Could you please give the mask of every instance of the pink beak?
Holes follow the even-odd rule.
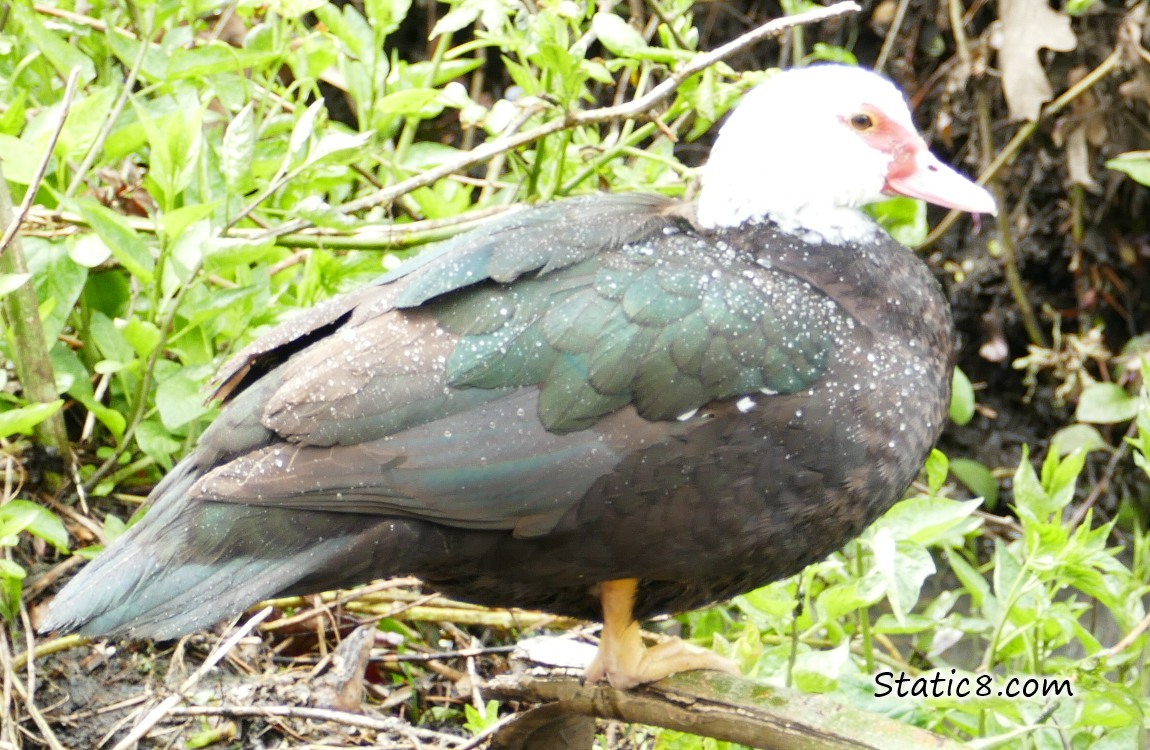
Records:
[[[953,170],[935,157],[920,138],[914,137],[913,141],[898,149],[891,163],[884,189],[885,193],[921,199],[940,206],[973,213],[998,214],[995,200],[990,192]]]

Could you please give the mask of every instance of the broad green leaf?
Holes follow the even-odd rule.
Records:
[[[6,621],[15,626],[19,619],[20,602],[23,589],[23,580],[26,574],[23,568],[10,560],[0,558],[0,613]],[[5,540],[0,539],[0,544]]]
[[[31,278],[31,274],[27,273],[2,273],[0,276],[0,297],[1,299],[22,286]]]
[[[6,538],[25,532],[29,533],[49,543],[62,552],[68,552],[68,534],[60,519],[49,509],[27,500],[15,499],[0,506],[0,538]]]
[[[1054,450],[1049,450],[1042,468],[1042,483],[1051,504],[1049,511],[1052,513],[1060,511],[1068,505],[1073,498],[1077,479],[1084,465],[1086,457],[1086,452],[1081,450],[1073,452],[1064,458],[1060,458],[1058,452]]]
[[[896,197],[869,205],[865,209],[891,236],[902,244],[912,248],[925,240],[928,231],[926,205],[924,201],[905,197]]]
[[[975,495],[983,498],[987,508],[992,509],[996,507],[999,499],[999,486],[991,471],[978,461],[962,458],[957,458],[951,461],[950,470],[957,480],[969,489]]]
[[[912,497],[898,503],[882,516],[876,524],[876,531],[883,530],[891,535],[898,542],[907,541],[923,546],[943,542],[960,542],[962,535],[978,526],[978,522],[970,517],[981,505],[980,500],[957,501],[946,498],[924,497]]]
[[[623,57],[634,57],[648,50],[649,46],[639,31],[627,23],[622,17],[610,12],[597,12],[592,19],[592,30],[604,46],[614,54]]]
[[[105,358],[125,363],[130,362],[137,357],[137,353],[123,335],[120,328],[106,315],[100,311],[93,311],[90,318],[90,330],[92,339],[89,343],[96,346]]]
[[[150,149],[150,166],[145,183],[152,187],[153,194],[165,212],[178,208],[178,196],[187,188],[193,177],[195,167],[198,163],[203,141],[202,132],[203,108],[189,96],[182,96],[181,109],[161,119],[156,119],[140,105],[133,106],[145,132]]]
[[[27,186],[33,182],[37,173],[42,154],[46,146],[37,147],[27,139],[5,134],[0,134],[0,151],[3,155],[2,165],[4,176],[11,184]],[[14,194],[13,199],[19,201],[22,197],[22,191],[13,190]]]
[[[1116,383],[1096,382],[1086,387],[1081,394],[1076,411],[1076,417],[1078,421],[1090,423],[1109,424],[1124,422],[1134,418],[1138,412],[1138,399]]]
[[[74,236],[68,244],[68,255],[75,263],[88,268],[95,268],[106,262],[112,255],[111,249],[103,241],[98,234],[86,233]]]
[[[369,142],[372,136],[371,132],[365,133],[356,133],[326,132],[308,153],[307,164],[313,164],[336,155],[354,154],[361,157],[363,147]]]
[[[411,4],[411,0],[365,0],[365,11],[369,22],[381,38],[389,36],[398,29],[403,20],[407,17]]]
[[[276,251],[275,239],[251,240],[217,237],[204,241],[205,267],[210,271],[215,271],[262,262]]]
[[[946,479],[948,468],[948,459],[942,452],[933,448],[927,459],[925,466],[929,489],[931,493],[937,495]]]
[[[182,446],[181,442],[172,437],[171,432],[158,420],[151,419],[143,421],[139,424],[135,433],[136,442],[142,451],[167,471],[173,467],[173,456]]]
[[[1087,424],[1074,424],[1057,431],[1050,440],[1051,450],[1060,456],[1064,456],[1076,450],[1087,452],[1098,450],[1114,451],[1113,447],[1104,439],[1096,428]]]
[[[1049,512],[1049,500],[1038,476],[1030,462],[1028,446],[1023,445],[1023,454],[1013,478],[1013,488],[1015,505],[1020,509],[1029,509],[1037,518],[1045,518]]]
[[[62,379],[67,379],[66,392],[91,412],[112,434],[117,440],[121,439],[126,428],[126,418],[119,412],[96,401],[89,373],[75,352],[67,346],[58,344],[51,349],[51,360],[58,382]]]
[[[148,357],[160,344],[162,337],[160,330],[155,324],[137,317],[133,317],[126,320],[117,320],[116,323],[124,339],[132,348],[139,357],[143,358]]]
[[[288,152],[281,172],[286,172],[292,164],[302,161],[307,155],[306,149],[311,140],[316,129],[316,123],[324,107],[324,100],[320,98],[307,108],[295,123],[289,139]]]
[[[63,330],[76,302],[79,298],[89,277],[88,270],[70,259],[64,242],[46,240],[34,237],[25,237],[24,244],[29,269],[31,273],[41,307],[41,314],[46,340],[53,343]]]
[[[952,397],[949,409],[949,414],[952,421],[961,426],[969,423],[975,412],[975,394],[970,380],[960,368],[955,367],[952,378]]]
[[[73,68],[80,68],[79,81],[80,87],[96,78],[95,66],[92,61],[76,46],[65,41],[60,34],[51,31],[42,23],[38,14],[32,10],[30,4],[11,3],[6,6],[12,11],[20,25],[24,35],[31,43],[31,48],[44,56],[55,69],[62,79],[67,79]]]
[[[306,220],[318,227],[337,229],[351,229],[361,223],[353,217],[333,207],[317,195],[312,195],[295,204],[292,209],[292,215]]]
[[[413,88],[386,95],[377,101],[374,108],[377,115],[391,115],[409,117],[421,117],[427,119],[437,117],[443,110],[447,103],[441,95],[440,90],[428,88]]]
[[[1150,151],[1135,151],[1124,153],[1106,162],[1106,166],[1111,169],[1122,172],[1143,185],[1150,186]]]
[[[193,368],[181,368],[174,374],[159,383],[156,394],[156,402],[162,422],[167,430],[174,431],[209,412],[202,390],[202,379],[196,376]]]
[[[327,0],[268,0],[261,4],[268,12],[289,19],[296,20],[322,6],[327,4]]]
[[[252,181],[251,171],[255,153],[256,137],[256,125],[253,111],[254,103],[249,102],[233,117],[225,130],[220,149],[220,167],[228,187],[235,189],[241,187],[246,188]]]
[[[455,7],[438,20],[430,35],[433,40],[443,34],[457,31],[478,21],[487,32],[494,33],[501,31],[508,24],[508,19],[518,13],[522,6],[509,0],[464,0],[452,3]]]
[[[14,434],[31,435],[36,426],[60,410],[64,403],[61,398],[51,402],[31,404],[27,406],[19,407],[0,412],[0,438],[6,438]]]
[[[836,63],[846,65],[857,66],[858,62],[857,57],[847,49],[839,46],[827,44],[823,42],[816,42],[812,47],[812,52],[804,58],[806,64],[818,61],[823,61]]]
[[[377,57],[384,59],[376,50],[376,36],[370,25],[352,4],[344,6],[342,13],[334,4],[326,4],[315,9],[316,16],[328,29],[335,36],[347,46],[354,57],[370,67],[374,64]]]
[[[151,284],[154,279],[153,272],[155,261],[146,242],[130,225],[125,217],[89,198],[80,198],[75,202],[76,208],[122,265],[143,284]]]
[[[222,73],[237,72],[252,68],[260,68],[281,57],[281,53],[272,51],[257,51],[233,46],[220,41],[213,41],[197,47],[171,50],[165,77],[167,82],[183,79],[201,79]]]
[[[833,585],[821,592],[817,599],[820,612],[829,618],[837,618],[843,615],[878,603],[887,592],[887,585],[883,578],[875,571],[860,579],[853,579],[845,583]]]

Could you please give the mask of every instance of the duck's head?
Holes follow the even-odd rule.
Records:
[[[825,65],[782,72],[751,90],[722,127],[704,171],[698,209],[699,221],[707,227],[728,227],[768,218],[790,231],[828,241],[865,241],[877,235],[876,226],[859,211],[860,206],[898,195],[922,199],[941,206],[977,213],[997,213],[992,194],[936,159],[914,126],[906,100],[893,84],[873,72],[847,66]]]

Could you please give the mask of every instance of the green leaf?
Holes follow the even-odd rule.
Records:
[[[124,216],[102,205],[90,198],[79,198],[75,204],[76,208],[120,263],[143,284],[150,284],[154,281],[153,270],[155,261],[145,240],[133,229]]]
[[[895,617],[902,622],[918,600],[924,580],[936,570],[930,552],[918,544],[896,541],[889,529],[881,527],[872,536],[870,544],[874,556],[875,568],[886,582],[887,598]]]
[[[206,414],[209,410],[204,401],[204,395],[201,390],[202,380],[193,374],[194,368],[183,368],[158,384],[156,395],[156,403],[164,427],[173,431]]]
[[[68,537],[66,529],[56,514],[44,507],[26,500],[14,499],[0,507],[0,538],[14,537],[22,532],[26,532],[42,539],[64,553],[68,553]]]
[[[149,419],[140,423],[135,433],[135,438],[138,445],[143,452],[166,470],[170,471],[173,465],[173,455],[179,451],[182,445],[180,441],[173,438],[170,431],[157,420]]]
[[[0,298],[2,298],[24,285],[31,277],[31,273],[2,273],[0,276]]]
[[[355,133],[329,132],[324,134],[310,151],[306,163],[310,165],[333,156],[353,154],[357,157],[361,155],[363,147],[370,141],[372,133]]]
[[[860,579],[853,579],[845,583],[833,585],[822,591],[817,598],[819,611],[830,618],[837,618],[849,613],[878,603],[887,592],[887,584],[877,572],[873,572]]]
[[[311,195],[293,205],[292,215],[304,219],[318,227],[337,229],[352,229],[361,223],[348,214],[336,209],[317,195]]]
[[[382,38],[390,35],[398,29],[403,20],[407,17],[411,4],[411,0],[366,0],[365,7],[367,18],[378,35]]]
[[[1111,169],[1122,172],[1143,185],[1150,186],[1150,151],[1135,151],[1124,153],[1106,162],[1106,166]]]
[[[975,495],[983,498],[987,508],[992,509],[996,507],[999,499],[999,486],[997,481],[990,470],[978,461],[962,458],[955,458],[950,465],[950,470],[957,480],[969,489]]]
[[[925,201],[904,197],[895,197],[867,206],[864,210],[868,213],[896,240],[902,244],[911,247],[921,244],[925,240],[928,231]]]
[[[4,154],[2,164],[4,176],[10,183],[29,186],[35,179],[39,166],[40,159],[39,154],[45,150],[45,146],[37,146],[32,138],[20,138],[5,134],[0,134],[0,153]]]
[[[1044,508],[1047,503],[1046,493],[1029,459],[1029,447],[1023,444],[1023,454],[1013,478],[1013,488],[1015,505],[1021,508]]]
[[[268,0],[262,3],[268,13],[275,14],[293,20],[297,20],[303,16],[314,11],[318,8],[327,4],[327,0]]]
[[[885,530],[897,542],[909,541],[919,545],[928,545],[952,541],[960,544],[962,535],[978,526],[978,522],[970,518],[982,503],[978,500],[958,501],[946,498],[930,497],[912,497],[898,503],[876,522],[876,530]]]
[[[413,88],[389,94],[381,98],[375,103],[374,110],[377,116],[384,115],[391,115],[409,117],[418,117],[426,119],[437,117],[443,110],[448,103],[442,96],[440,90],[428,88]]]
[[[202,148],[202,125],[203,109],[193,97],[180,97],[180,110],[158,119],[146,109],[133,101],[135,112],[145,132],[151,155],[150,166],[145,182],[153,188],[153,193],[164,212],[178,208],[178,198],[191,182]]]
[[[1049,450],[1042,469],[1042,483],[1050,502],[1049,512],[1053,513],[1060,511],[1068,505],[1073,498],[1077,479],[1085,465],[1086,451],[1074,451],[1061,460],[1056,450]]]
[[[218,74],[262,67],[280,58],[281,53],[277,51],[258,51],[236,47],[220,41],[212,41],[197,47],[169,50],[170,56],[164,78],[166,82],[182,79],[201,79]]]
[[[925,466],[929,489],[931,494],[937,495],[946,479],[948,468],[948,459],[942,452],[933,448],[927,459]]]
[[[68,319],[88,280],[88,270],[72,261],[63,242],[50,242],[36,237],[25,237],[24,242],[28,263],[28,270],[31,272],[41,306],[41,315],[46,339],[50,342],[55,340],[63,330]]]
[[[1138,412],[1138,399],[1123,388],[1114,383],[1096,382],[1086,387],[1081,394],[1076,411],[1076,419],[1082,422],[1104,424],[1124,422],[1134,418]]]
[[[256,135],[256,126],[253,110],[254,104],[250,101],[233,117],[225,130],[220,149],[220,167],[228,187],[235,189],[243,189],[252,183],[252,165],[255,153]]]
[[[36,425],[41,423],[60,410],[64,403],[61,398],[51,402],[33,404],[0,412],[0,438],[6,438],[14,434],[32,435]]]
[[[96,78],[95,64],[75,45],[66,42],[61,35],[51,31],[42,24],[38,14],[31,10],[31,4],[12,3],[6,5],[14,14],[30,44],[30,48],[46,58],[62,79],[67,79],[73,68],[80,68],[79,83],[81,87]]]
[[[812,48],[812,52],[804,58],[804,63],[808,64],[812,62],[821,61],[831,62],[846,65],[857,66],[858,62],[857,57],[847,49],[839,46],[827,44],[823,42],[815,42]]]
[[[1077,450],[1088,452],[1099,450],[1111,451],[1115,450],[1101,435],[1097,429],[1090,425],[1084,424],[1074,424],[1057,431],[1050,440],[1050,449],[1060,456],[1064,456]]]
[[[95,268],[106,262],[112,255],[111,249],[107,246],[97,234],[86,233],[69,238],[68,247],[68,255],[76,263],[87,268]]]
[[[26,574],[23,568],[14,562],[0,558],[0,613],[6,621],[15,626],[19,619],[20,602],[23,588],[23,580]]]
[[[604,46],[614,54],[621,57],[635,57],[647,51],[650,47],[638,30],[631,26],[622,18],[614,13],[606,12],[597,12],[592,19],[592,30]]]
[[[952,378],[952,397],[949,409],[950,418],[956,424],[961,426],[969,423],[975,412],[975,394],[970,380],[960,368],[955,367]]]

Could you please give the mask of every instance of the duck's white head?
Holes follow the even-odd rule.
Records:
[[[872,240],[880,230],[858,208],[897,195],[922,199],[937,205],[972,212],[997,213],[992,194],[936,159],[917,132],[904,97],[893,84],[873,72],[847,66],[825,65],[782,72],[751,90],[722,127],[705,168],[698,206],[699,221],[706,227],[735,226],[768,218],[787,230],[815,240],[836,242]]]

